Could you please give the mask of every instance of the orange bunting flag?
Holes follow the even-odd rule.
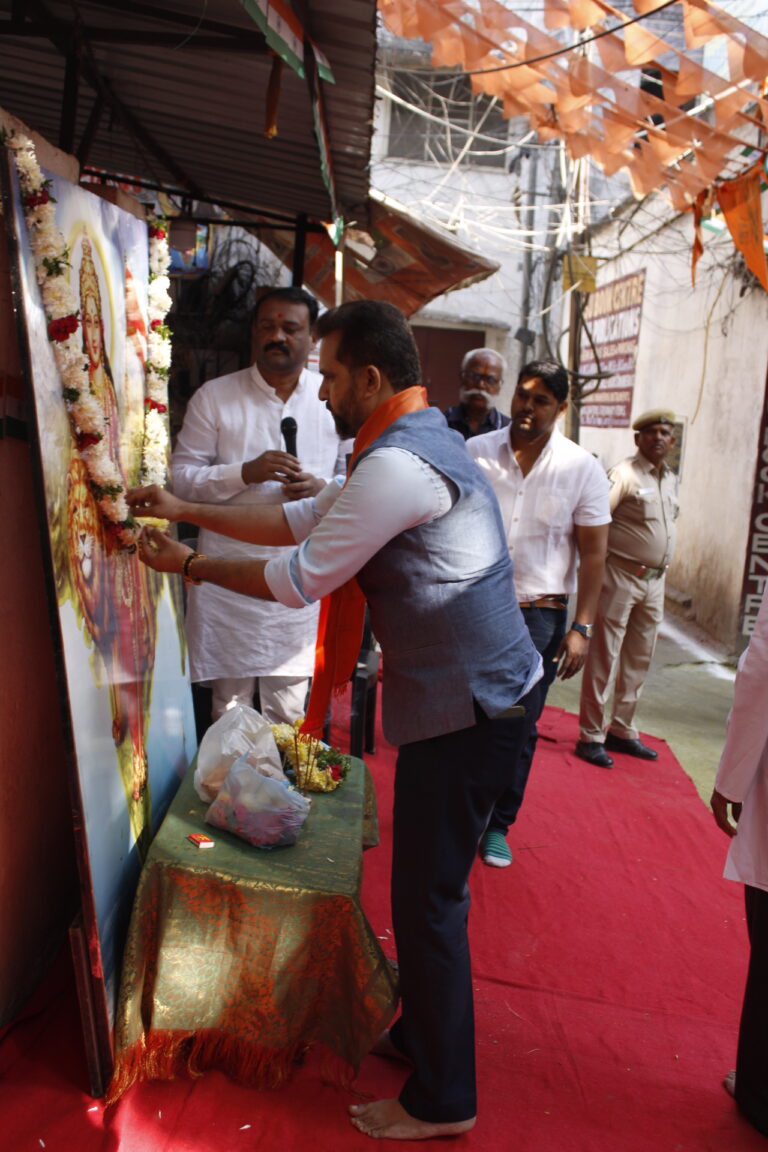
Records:
[[[700,47],[721,34],[728,32],[729,26],[724,12],[721,19],[717,13],[707,7],[702,6],[699,0],[682,0],[682,4],[684,20],[684,30],[686,46],[689,50]]]
[[[593,0],[569,0],[568,7],[570,22],[572,27],[578,30],[583,30],[597,25],[607,14],[603,5]]]
[[[626,66],[626,59],[623,39],[613,34],[602,37],[595,42],[604,68],[610,72],[619,72],[624,70]]]
[[[664,5],[665,0],[634,0],[634,7],[638,14],[642,16],[651,14],[653,12],[658,8]]]
[[[544,24],[548,28],[570,27],[570,15],[568,9],[567,0],[545,0],[544,5]]]
[[[759,280],[763,287],[768,291],[768,268],[764,248],[764,234],[761,209],[760,190],[761,170],[759,165],[744,175],[721,184],[717,189],[717,199],[725,217],[730,232],[736,246],[743,255],[747,266]]]
[[[670,49],[669,45],[661,38],[639,24],[634,24],[625,26],[624,33],[624,46],[627,65],[634,67],[653,61]]]
[[[654,191],[662,181],[662,167],[653,152],[645,141],[640,141],[634,149],[634,156],[632,161],[627,167],[627,172],[634,196],[639,200]]]
[[[757,82],[763,83],[768,75],[768,48],[763,40],[762,51],[758,48],[757,44],[748,38],[745,43],[743,61],[743,67],[745,75]]]
[[[701,228],[703,218],[710,215],[712,206],[713,190],[709,188],[703,190],[697,195],[692,207],[694,222],[694,241],[692,251],[691,276],[692,287],[695,285],[695,273],[697,263],[704,250]]]
[[[667,195],[674,209],[680,213],[692,210],[692,198],[686,189],[681,185],[674,181],[670,181],[667,187]]]

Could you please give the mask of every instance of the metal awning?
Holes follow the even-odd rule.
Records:
[[[0,104],[53,143],[77,156],[82,166],[170,187],[183,199],[206,200],[234,208],[261,208],[330,222],[336,213],[362,218],[366,208],[374,84],[376,0],[304,0],[303,32],[330,65],[335,84],[278,63],[258,25],[240,0],[170,0],[125,4],[109,0],[0,0]],[[268,94],[279,81],[276,112],[277,136],[266,138]],[[328,154],[322,152],[315,129],[323,112]],[[265,9],[269,0],[248,0]]]
[[[499,267],[376,192],[369,193],[369,163],[374,99],[376,0],[304,0],[301,24],[282,0],[173,0],[124,4],[109,0],[0,0],[0,105],[59,148],[76,156],[85,174],[166,190],[182,211],[205,201],[221,206],[231,217],[253,217],[260,237],[329,306],[335,302],[334,242],[320,222],[331,223],[340,215],[348,224],[344,240],[344,299],[375,297],[396,303],[408,316],[438,295],[491,275]],[[284,15],[291,16],[285,53],[274,30]],[[277,135],[264,135],[274,118]]]
[[[348,223],[343,246],[343,300],[376,299],[393,303],[409,316],[446,291],[462,288],[486,278],[501,266],[461,244],[449,233],[419,219],[404,206],[371,188],[366,214],[368,225]],[[306,236],[304,258],[304,279],[316,296],[329,307],[336,303],[335,247],[327,233],[319,232]],[[292,265],[296,237],[294,233],[272,227],[258,227],[259,238],[288,266]]]

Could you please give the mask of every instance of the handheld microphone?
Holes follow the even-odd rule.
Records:
[[[297,456],[297,422],[293,417],[287,416],[281,421],[280,430],[285,442],[286,452],[294,456]]]

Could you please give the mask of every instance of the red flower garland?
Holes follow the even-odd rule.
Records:
[[[64,342],[76,331],[79,325],[79,313],[75,313],[55,319],[49,321],[47,329],[49,340],[57,342]]]
[[[51,198],[47,188],[43,188],[37,192],[30,192],[23,196],[23,203],[26,209],[34,209],[48,203]]]
[[[167,412],[167,406],[157,401],[150,397],[146,397],[144,401],[145,407],[149,410],[153,410],[162,414]]]

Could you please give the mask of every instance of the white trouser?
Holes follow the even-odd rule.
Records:
[[[222,678],[209,681],[212,691],[212,721],[218,719],[230,703],[238,703],[252,707],[255,689],[258,681],[261,715],[270,723],[293,723],[297,717],[304,716],[306,699],[309,683],[309,677],[261,676],[257,677]]]

